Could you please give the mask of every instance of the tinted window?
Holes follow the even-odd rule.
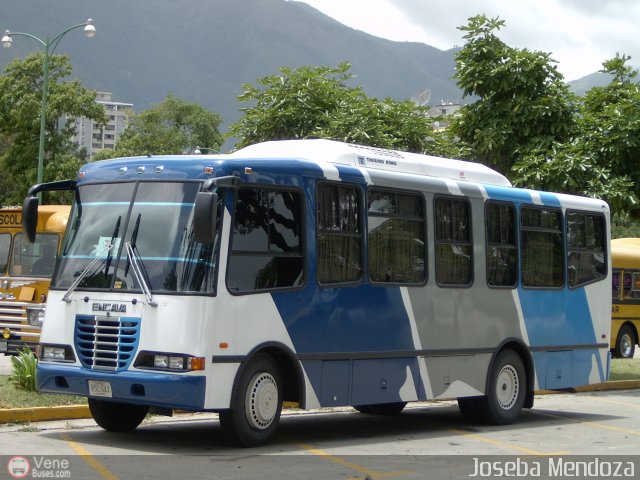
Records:
[[[317,261],[318,281],[323,284],[354,282],[360,280],[362,273],[362,229],[360,223],[360,197],[359,190],[354,187],[330,184],[319,184],[317,195],[317,216],[318,222],[317,245]]]
[[[435,260],[436,280],[439,285],[447,286],[470,285],[472,280],[472,252],[470,207],[467,199],[443,198],[435,198],[435,239],[436,245]]]
[[[561,212],[556,209],[549,209],[523,206],[521,210],[522,271],[522,285],[529,287],[552,288],[560,288],[563,284],[564,263]]]
[[[594,213],[576,212],[569,211],[567,215],[567,241],[568,247],[567,258],[568,280],[569,286],[574,287],[603,279],[606,274],[605,242],[606,244],[605,220],[604,215]]]
[[[425,244],[424,211],[423,200],[421,195],[381,190],[373,190],[369,192],[368,211],[368,267],[369,277],[373,282],[422,283],[425,279]]]
[[[302,286],[304,279],[301,235],[302,227],[300,194],[294,191],[259,188],[242,188],[237,191],[233,229],[233,237],[227,279],[227,286],[231,292],[248,292]]]
[[[488,202],[485,211],[486,233],[486,253],[487,283],[491,286],[515,286],[517,282],[517,253],[515,208],[513,205]]]

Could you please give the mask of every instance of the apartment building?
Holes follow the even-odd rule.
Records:
[[[119,137],[128,125],[129,119],[133,112],[133,104],[112,101],[112,92],[97,92],[96,98],[96,102],[103,105],[106,113],[109,119],[107,124],[103,126],[95,124],[93,120],[83,117],[75,119],[75,126],[76,134],[72,137],[71,141],[85,148],[90,159],[98,152],[102,150],[114,148]]]

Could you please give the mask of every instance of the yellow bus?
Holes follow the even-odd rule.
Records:
[[[639,340],[640,324],[640,238],[620,238],[611,241],[612,266],[613,270],[612,281],[612,324],[610,345],[614,357],[621,358],[632,358]]]
[[[34,350],[39,340],[41,326],[44,315],[44,308],[61,238],[67,223],[70,207],[65,205],[46,205],[39,208],[37,227],[38,235],[35,243],[30,243],[22,231],[22,207],[0,207],[0,354],[10,355],[18,353],[25,345]]]

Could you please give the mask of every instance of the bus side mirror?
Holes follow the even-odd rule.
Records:
[[[215,229],[217,221],[217,215],[218,195],[214,192],[202,191],[197,193],[195,201],[193,221],[193,225],[194,241],[202,243],[213,243],[215,236]]]
[[[38,210],[39,200],[37,196],[26,196],[24,202],[22,212],[22,224],[25,235],[30,243],[34,243],[35,242],[38,214]]]

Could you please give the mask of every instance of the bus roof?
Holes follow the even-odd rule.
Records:
[[[302,140],[284,140],[263,142],[248,146],[228,155],[233,158],[260,159],[294,159],[305,160],[320,164],[326,163],[348,165],[366,169],[375,169],[450,179],[458,181],[468,181],[499,186],[511,186],[509,180],[501,174],[482,164],[432,156],[351,144],[325,139],[304,139]]]
[[[616,268],[640,268],[640,238],[620,238],[611,240],[611,244],[612,266]]]

